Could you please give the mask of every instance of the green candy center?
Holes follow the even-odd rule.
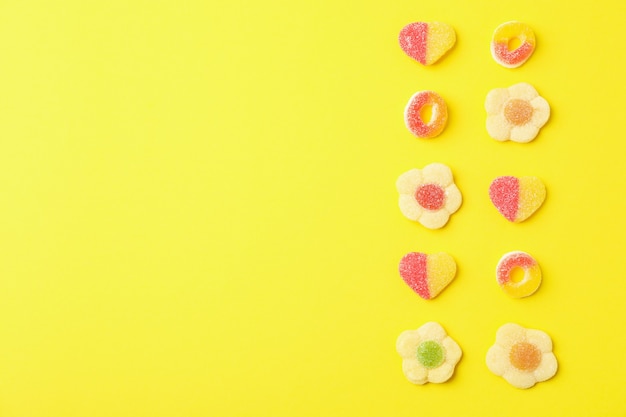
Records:
[[[417,359],[424,367],[428,369],[432,369],[437,367],[443,363],[444,359],[444,352],[443,348],[439,343],[432,341],[425,341],[418,346],[417,353]]]

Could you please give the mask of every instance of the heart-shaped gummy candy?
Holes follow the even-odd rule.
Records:
[[[412,252],[405,255],[401,260],[399,266],[399,272],[404,282],[421,297],[428,300],[437,296],[454,278],[456,274],[456,264],[452,256],[446,253],[427,254],[418,252]]]
[[[407,55],[424,65],[431,65],[437,61],[449,50],[453,47],[456,41],[456,37],[454,29],[448,24],[440,22],[415,22],[407,25],[402,29],[399,35],[399,42],[402,49]]]
[[[546,189],[544,184],[539,178],[530,176],[526,177],[502,176],[496,178],[491,184],[489,190],[490,199],[499,212],[508,220],[515,223],[522,222],[533,214],[536,210],[540,208],[544,201],[546,196]]]

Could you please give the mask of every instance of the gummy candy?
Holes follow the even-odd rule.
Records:
[[[541,270],[536,260],[530,254],[520,251],[515,251],[504,254],[496,266],[496,277],[498,283],[506,294],[514,298],[522,298],[533,294],[541,284],[542,276]],[[521,280],[517,281],[514,278],[514,270],[520,268],[524,274]]]
[[[427,300],[434,298],[454,279],[456,272],[456,264],[453,258],[447,253],[443,253],[428,254],[417,252],[412,252],[405,255],[401,260],[399,266],[399,273],[408,286],[416,292],[421,297]]]
[[[522,22],[511,21],[502,24],[495,29],[491,44],[491,52],[494,60],[501,65],[508,68],[515,68],[520,66],[528,60],[534,51],[536,44],[535,35],[531,28]],[[514,45],[514,43],[519,43],[519,45]]]
[[[453,47],[456,41],[456,37],[454,29],[450,25],[440,22],[415,22],[407,25],[402,29],[399,35],[399,44],[403,51],[410,57],[424,65],[431,65],[437,61],[449,50]]]
[[[546,196],[546,188],[542,181],[536,177],[524,177],[502,176],[494,179],[489,188],[489,195],[492,202],[497,209],[507,220],[517,223],[524,221],[540,208],[544,201]]]
[[[405,108],[404,114],[405,124],[409,131],[416,136],[422,138],[432,138],[437,136],[443,131],[446,126],[448,117],[447,105],[441,96],[432,91],[418,91],[410,99]],[[425,118],[426,110],[430,110],[430,114]]]

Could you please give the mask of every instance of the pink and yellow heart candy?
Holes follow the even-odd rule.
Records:
[[[499,212],[508,220],[515,223],[522,222],[533,214],[544,202],[546,195],[546,188],[542,181],[536,177],[526,177],[502,176],[496,178],[491,184],[489,190],[489,195],[492,202]]]
[[[419,252],[412,252],[405,255],[401,260],[399,266],[399,271],[400,275],[407,285],[421,297],[427,300],[434,298],[453,280],[456,274],[456,264],[453,258],[449,254],[441,252],[441,253],[428,254]]]
[[[440,22],[415,22],[407,25],[400,31],[399,38],[399,44],[403,51],[409,56],[423,65],[431,65],[437,61],[449,50],[453,47],[456,41],[456,37],[454,29],[448,24]]]

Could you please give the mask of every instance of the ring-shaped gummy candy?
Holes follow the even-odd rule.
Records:
[[[438,136],[444,129],[446,125],[448,116],[447,107],[443,98],[433,91],[420,91],[413,95],[406,106],[404,114],[405,123],[409,131],[416,136],[422,138],[432,138]],[[428,110],[430,110],[430,114],[428,116]]]
[[[514,298],[521,298],[526,297],[534,293],[541,284],[542,276],[541,270],[536,260],[530,254],[520,251],[514,251],[503,255],[496,267],[496,275],[498,283],[506,294]],[[513,276],[516,268],[522,269],[524,273],[522,280],[515,280]]]
[[[515,68],[520,66],[529,59],[534,51],[536,44],[535,36],[533,30],[527,25],[520,22],[512,21],[501,24],[494,32],[491,44],[491,52],[495,61],[506,68]]]

